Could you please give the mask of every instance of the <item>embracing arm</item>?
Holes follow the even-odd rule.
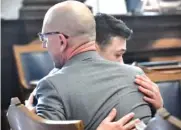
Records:
[[[37,115],[41,116],[41,117],[52,120],[66,120],[64,108],[61,100],[56,89],[52,83],[48,80],[46,79],[44,79],[40,81],[36,89],[36,95],[35,95],[38,102],[36,106],[36,111]]]

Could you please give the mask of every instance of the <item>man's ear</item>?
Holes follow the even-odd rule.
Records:
[[[67,48],[68,44],[67,39],[63,36],[65,35],[59,34],[60,42],[60,47],[61,51],[63,51]]]

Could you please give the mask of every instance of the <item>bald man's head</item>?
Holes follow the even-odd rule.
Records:
[[[62,2],[55,5],[49,9],[45,16],[43,24],[42,32],[44,33],[49,32],[53,32],[57,31],[65,34],[71,37],[72,36],[79,36],[84,35],[92,40],[95,40],[95,33],[96,35],[95,28],[95,22],[94,17],[90,10],[86,7],[86,5],[80,2],[76,1],[65,1],[67,2]]]
[[[95,43],[91,41],[95,41],[96,34],[95,27],[95,22],[94,17],[90,10],[82,3],[75,1],[65,1],[67,2],[62,2],[57,4],[50,8],[46,14],[43,22],[42,33],[40,36],[43,43],[47,45],[48,51],[54,62],[56,67],[61,68],[66,62],[76,51],[75,52],[76,49],[80,51],[79,47],[83,45],[88,46],[90,42],[93,47],[94,47]]]

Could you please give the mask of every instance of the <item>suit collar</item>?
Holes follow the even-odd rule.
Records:
[[[64,66],[65,67],[75,63],[77,63],[81,61],[87,60],[88,59],[92,59],[96,60],[97,59],[102,60],[103,58],[95,51],[86,51],[88,52],[83,52],[78,54],[74,56],[70,59],[68,60]]]

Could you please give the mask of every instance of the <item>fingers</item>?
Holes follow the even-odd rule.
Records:
[[[98,130],[124,130],[122,129],[127,130],[132,130],[136,127],[133,126],[135,126],[134,124],[139,120],[135,120],[130,122],[130,120],[134,117],[134,113],[130,113],[126,115],[119,120],[115,122],[113,122],[111,121],[115,118],[116,114],[116,109],[112,109],[112,110],[109,114],[99,125],[97,129]]]
[[[109,114],[103,121],[107,122],[111,122],[116,116],[117,111],[116,110],[114,107]]]
[[[36,109],[35,111],[35,107],[33,107],[33,105],[28,102],[30,101],[26,100],[25,101],[25,105],[28,110],[34,113],[35,113]]]
[[[159,87],[153,82],[145,75],[137,75],[135,81],[136,83],[140,85],[138,88],[145,96],[143,99],[147,102],[150,103],[157,109],[163,106],[163,102],[160,92]]]
[[[145,75],[136,75],[136,78],[147,81],[152,81]]]
[[[124,125],[128,122],[133,118],[135,114],[134,113],[130,113],[126,115],[116,122],[122,125]]]
[[[29,100],[25,100],[25,105],[29,110],[30,111],[35,113],[35,107],[33,107],[33,103],[34,95],[35,94],[31,93],[28,99]]]
[[[27,102],[30,104],[33,104],[34,94],[32,92],[29,97]]]
[[[31,113],[36,113],[36,111],[35,107],[31,107],[33,108],[29,108],[29,111],[33,112]]]
[[[155,100],[151,98],[144,96],[143,99],[147,102],[153,104],[155,103]]]
[[[140,75],[142,76],[149,81],[151,81],[145,74],[144,75]]]
[[[28,104],[28,100],[25,100],[25,106],[29,105]]]
[[[150,80],[146,75],[136,75],[136,79],[138,79],[142,81],[146,82],[152,86],[154,86],[158,87],[155,83]]]
[[[153,98],[155,95],[155,93],[154,92],[147,89],[141,86],[138,87],[138,88],[143,94],[148,96],[149,97]]]
[[[140,120],[138,119],[136,119],[126,124],[123,128],[126,130],[130,130],[135,128],[135,124],[140,122]]]
[[[148,80],[142,76],[136,76],[135,82],[141,86],[149,90],[154,92],[158,92],[159,90],[158,86],[153,82],[152,81],[148,79]]]
[[[146,79],[141,77],[141,78],[137,76],[135,80],[135,82],[141,86],[143,86],[143,87],[148,89],[152,89],[152,84],[150,83],[151,82]]]
[[[146,79],[146,77],[143,77],[146,75],[140,76],[137,75],[135,81],[136,83],[145,88],[155,93],[155,94],[159,94],[160,92],[159,93],[159,89],[157,85],[158,84],[156,84],[149,79]]]

